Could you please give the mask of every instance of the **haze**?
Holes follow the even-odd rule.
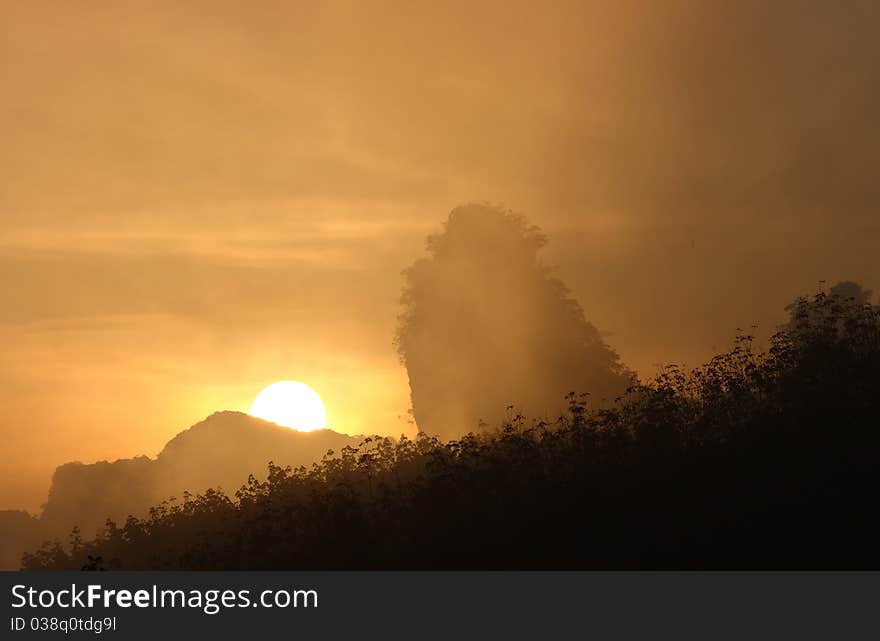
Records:
[[[253,3],[3,2],[0,26],[0,171],[0,305],[1,507],[36,509],[45,498],[51,471],[62,462],[156,454],[173,435],[216,410],[245,410],[265,385],[284,378],[305,381],[323,396],[331,426],[344,433],[412,434],[407,377],[392,345],[404,268],[424,254],[424,240],[456,205],[473,201],[501,203],[525,214],[551,238],[544,255],[628,366],[647,376],[671,359],[695,364],[727,344],[737,328],[757,323],[767,331],[785,318],[780,304],[830,281],[853,279],[880,288],[877,252],[880,85],[877,3],[871,2],[662,2],[484,3]]]

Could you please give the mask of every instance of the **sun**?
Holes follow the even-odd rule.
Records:
[[[327,423],[326,410],[318,393],[304,383],[293,381],[279,381],[265,388],[256,398],[250,410],[250,415],[301,431],[306,432],[325,428]]]

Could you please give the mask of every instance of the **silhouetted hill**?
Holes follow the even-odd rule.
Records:
[[[154,462],[160,480],[166,483],[160,490],[166,494],[186,489],[193,493],[217,486],[233,493],[253,473],[260,474],[270,460],[281,466],[308,466],[318,461],[329,451],[338,451],[347,446],[357,446],[363,437],[352,437],[327,429],[310,432],[301,432],[284,427],[238,412],[225,411],[216,413],[170,440]]]
[[[76,462],[60,465],[53,475],[47,501],[39,519],[11,518],[0,512],[0,525],[10,524],[0,530],[3,567],[16,567],[23,551],[36,545],[45,538],[65,539],[75,526],[86,536],[93,536],[109,519],[123,523],[129,515],[146,516],[150,507],[172,497],[182,501],[184,491],[194,494],[213,488],[220,488],[231,493],[246,482],[250,473],[260,474],[271,460],[280,465],[310,466],[331,450],[337,451],[347,446],[357,446],[361,438],[344,435],[327,429],[307,433],[280,426],[239,412],[226,411],[216,413],[172,438],[154,460],[146,456],[87,464]]]
[[[23,551],[31,549],[45,537],[39,520],[25,511],[15,510],[0,510],[0,569],[9,569],[19,567]]]
[[[548,238],[522,216],[491,205],[470,204],[452,210],[441,233],[427,237],[428,254],[403,271],[406,279],[400,300],[403,306],[395,341],[409,378],[413,416],[420,430],[446,440],[460,437],[483,423],[488,427],[500,424],[510,403],[531,416],[555,417],[566,408],[562,398],[571,390],[588,390],[594,403],[610,406],[635,379],[594,325],[587,320],[580,304],[539,255]]]
[[[160,484],[153,460],[144,455],[130,459],[121,459],[113,462],[101,461],[89,464],[74,462],[63,464],[57,468],[53,475],[47,500],[41,516],[43,526],[51,536],[64,536],[74,526],[89,534],[101,526],[108,517],[124,519],[127,515],[144,513],[151,505],[165,498],[158,488]]]
[[[356,446],[361,440],[328,430],[301,433],[239,412],[223,411],[214,414],[171,439],[155,460],[143,456],[111,462],[104,461],[92,464],[72,463],[60,466],[55,472],[42,518],[56,532],[58,526],[68,532],[73,525],[89,535],[101,527],[107,518],[122,522],[129,514],[144,515],[149,507],[172,497],[180,499],[184,490],[194,494],[212,488],[220,488],[232,493],[247,480],[249,473],[264,471],[268,462],[296,467],[314,463],[330,450],[338,450],[347,445]]]

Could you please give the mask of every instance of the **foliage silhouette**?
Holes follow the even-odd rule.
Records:
[[[572,388],[589,392],[597,402],[611,402],[625,391],[633,377],[620,363],[617,354],[604,343],[597,329],[585,320],[583,310],[552,270],[538,260],[538,252],[547,242],[546,236],[522,217],[496,207],[474,204],[455,208],[448,217],[443,233],[427,238],[428,258],[420,259],[404,272],[406,281],[401,300],[403,307],[395,342],[409,376],[413,416],[420,430],[444,438],[457,438],[481,423],[498,424],[506,404],[515,399],[520,410],[533,416],[557,415],[564,407],[560,400]]]
[[[820,293],[791,306],[793,322],[776,334],[765,353],[752,350],[752,336],[739,335],[732,349],[689,374],[672,365],[650,382],[635,384],[614,407],[598,408],[587,396],[568,394],[568,412],[550,423],[513,415],[497,433],[471,434],[448,443],[422,434],[416,440],[366,439],[358,448],[348,447],[306,470],[270,466],[266,481],[250,480],[233,499],[214,491],[155,507],[146,519],[129,518],[121,528],[110,521],[98,537],[67,551],[56,541],[25,557],[25,569],[100,567],[133,569],[546,568],[880,568],[880,516],[875,506],[880,472],[876,463],[880,447],[880,311],[870,305]]]

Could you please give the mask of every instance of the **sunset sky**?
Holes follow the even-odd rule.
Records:
[[[880,114],[880,4],[867,1],[838,9],[835,2],[720,2],[669,0],[650,2],[494,3],[101,2],[49,3],[0,0],[0,294],[1,508],[39,508],[55,465],[157,453],[169,438],[217,409],[247,410],[259,390],[278,379],[304,380],[323,396],[332,428],[349,433],[409,434],[407,377],[392,346],[403,269],[424,253],[424,236],[437,231],[453,206],[473,201],[501,203],[526,215],[551,237],[545,255],[626,364],[649,376],[662,361],[695,364],[728,345],[738,326],[773,329],[791,298],[845,277],[879,289]]]

